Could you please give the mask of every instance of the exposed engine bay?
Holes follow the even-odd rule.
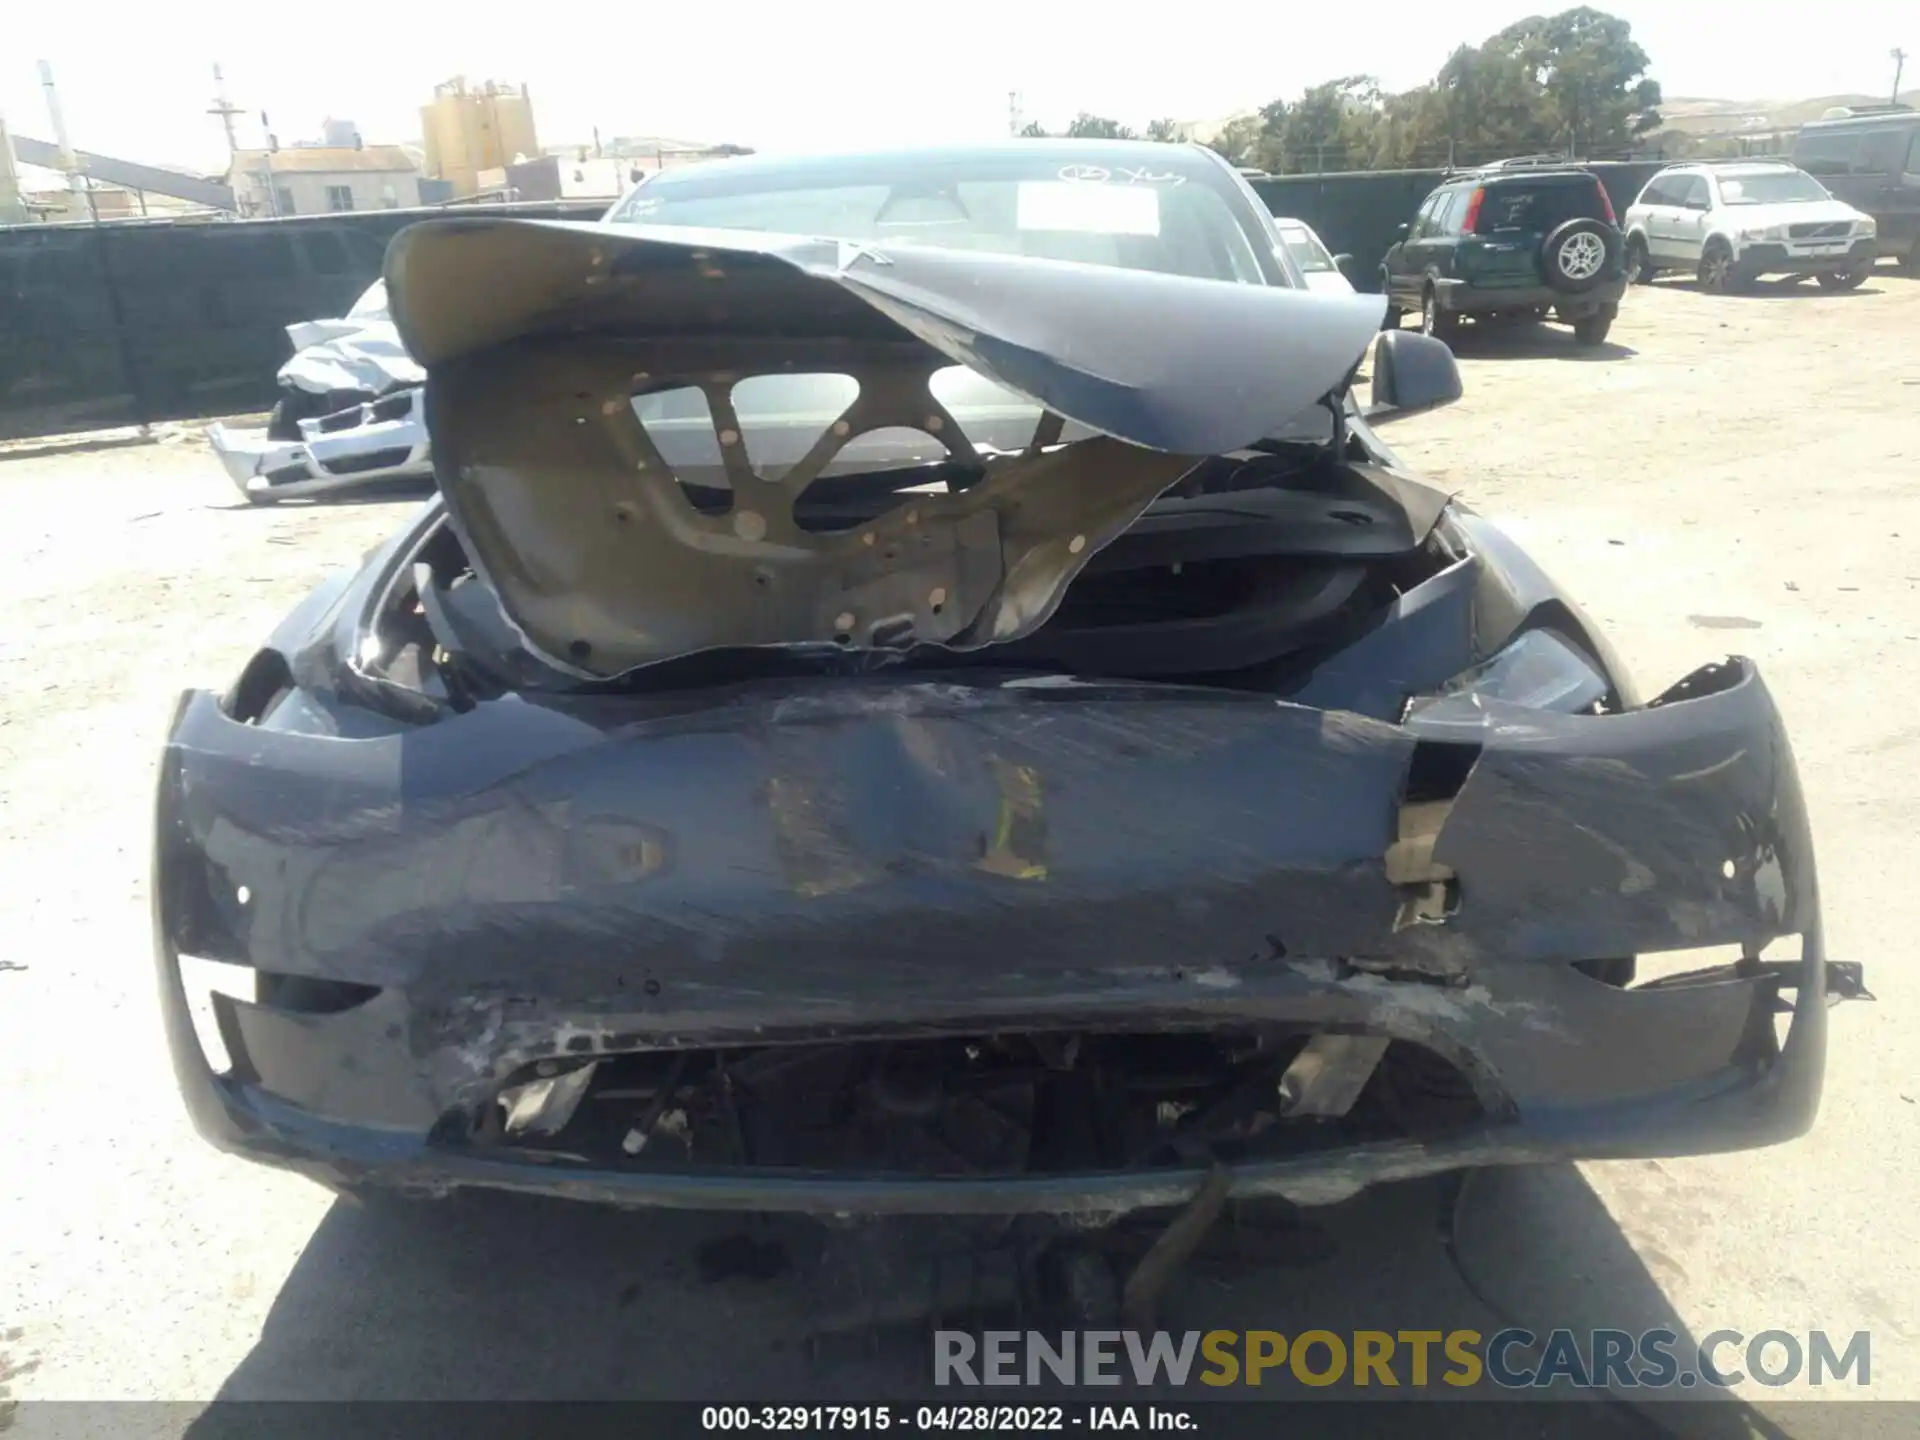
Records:
[[[621,1167],[757,1166],[778,1170],[929,1175],[1038,1175],[1256,1159],[1392,1137],[1429,1138],[1478,1117],[1481,1110],[1468,1078],[1423,1046],[1366,1036],[1284,1034],[1252,1028],[1237,1032],[991,1034],[904,1042],[804,1044],[631,1055],[563,1070],[547,1061],[532,1078],[503,1087],[497,1107],[480,1115],[468,1144],[504,1144]]]

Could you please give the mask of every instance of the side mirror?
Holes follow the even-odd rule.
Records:
[[[1350,254],[1342,252],[1331,257],[1335,268],[1344,276],[1351,280],[1354,257]]]
[[[1393,232],[1396,236],[1404,238],[1409,232],[1409,224],[1402,223],[1395,226]]]
[[[1417,332],[1392,330],[1381,332],[1373,357],[1371,402],[1361,416],[1371,424],[1444,407],[1462,398],[1463,386],[1456,359],[1445,342]]]

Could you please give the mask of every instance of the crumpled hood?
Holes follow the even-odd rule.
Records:
[[[278,373],[279,383],[317,394],[361,390],[377,395],[423,383],[426,371],[410,356],[390,316],[384,281],[376,281],[359,299],[344,317],[297,322],[285,328],[296,352]]]
[[[470,557],[527,643],[555,665],[604,676],[704,648],[739,645],[901,646],[929,641],[963,649],[1028,634],[1051,614],[1071,577],[1201,457],[1237,450],[1277,430],[1344,383],[1378,328],[1385,302],[953,249],[676,228],[447,218],[409,227],[390,246],[385,272],[397,334],[429,374],[427,415],[438,480]],[[798,524],[792,503],[850,443],[899,426],[920,430],[983,477],[963,489],[903,495],[892,510],[852,530],[823,531]],[[806,418],[806,442],[776,474],[741,436],[733,390],[754,377],[851,376],[859,391],[840,414]],[[955,363],[1094,435],[1065,445],[1045,425],[1022,450],[984,453],[928,382]],[[695,390],[703,396],[730,494],[722,511],[696,506],[635,407],[635,397]]]

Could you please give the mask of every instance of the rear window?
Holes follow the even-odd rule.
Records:
[[[1500,231],[1520,231],[1545,234],[1572,218],[1606,220],[1599,182],[1587,176],[1558,180],[1507,181],[1488,185],[1475,226],[1475,234],[1490,234]]]

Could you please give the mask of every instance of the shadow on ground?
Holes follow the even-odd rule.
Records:
[[[865,1322],[917,1287],[933,1255],[955,1260],[954,1235],[941,1221],[892,1221],[840,1232],[807,1220],[662,1212],[624,1213],[526,1197],[470,1195],[447,1201],[356,1207],[341,1201],[325,1216],[275,1302],[256,1347],[224,1384],[219,1399],[749,1400],[798,1402],[984,1398],[932,1385],[930,1321],[878,1327]],[[1485,1337],[1506,1326],[1675,1330],[1687,1355],[1688,1334],[1592,1189],[1571,1166],[1481,1173],[1457,1204],[1451,1178],[1382,1187],[1338,1208],[1248,1215],[1216,1227],[1209,1251],[1183,1272],[1161,1309],[1167,1330],[1479,1330]],[[1657,1405],[1668,1418],[1655,1423],[1642,1408],[1554,1388],[1552,1417],[1530,1406],[1434,1406],[1428,1433],[1478,1436],[1525,1432],[1600,1438],[1677,1435],[1722,1440],[1780,1433],[1735,1401]],[[1308,1390],[1277,1369],[1261,1388],[1226,1392],[1190,1384],[1186,1399],[1396,1398],[1375,1388]],[[1288,1433],[1344,1433],[1339,1404],[1289,1408]],[[1444,1369],[1436,1350],[1428,1389],[1402,1388],[1400,1397],[1459,1400],[1467,1393],[1436,1382]],[[219,1411],[209,1411],[191,1433],[204,1440],[224,1434]],[[1151,1391],[1078,1392],[1091,1400],[1147,1398]]]
[[[433,495],[437,486],[431,477],[386,479],[363,482],[348,489],[305,496],[274,497],[263,501],[240,499],[221,505],[208,505],[202,508],[221,511],[256,512],[344,509],[359,506],[423,501]]]
[[[1450,343],[1458,356],[1467,359],[1508,360],[1530,360],[1547,359],[1592,362],[1614,361],[1630,358],[1639,353],[1631,347],[1607,340],[1597,345],[1580,345],[1570,328],[1547,323],[1521,322],[1482,324],[1468,321]]]
[[[1879,282],[1901,280],[1897,272],[1876,270],[1862,285],[1853,289],[1829,289],[1811,278],[1799,279],[1791,277],[1765,278],[1750,284],[1746,289],[1712,297],[1726,302],[1791,299],[1812,299],[1845,300],[1882,294]],[[1659,288],[1681,290],[1704,295],[1708,294],[1695,278],[1661,275],[1652,283]]]

